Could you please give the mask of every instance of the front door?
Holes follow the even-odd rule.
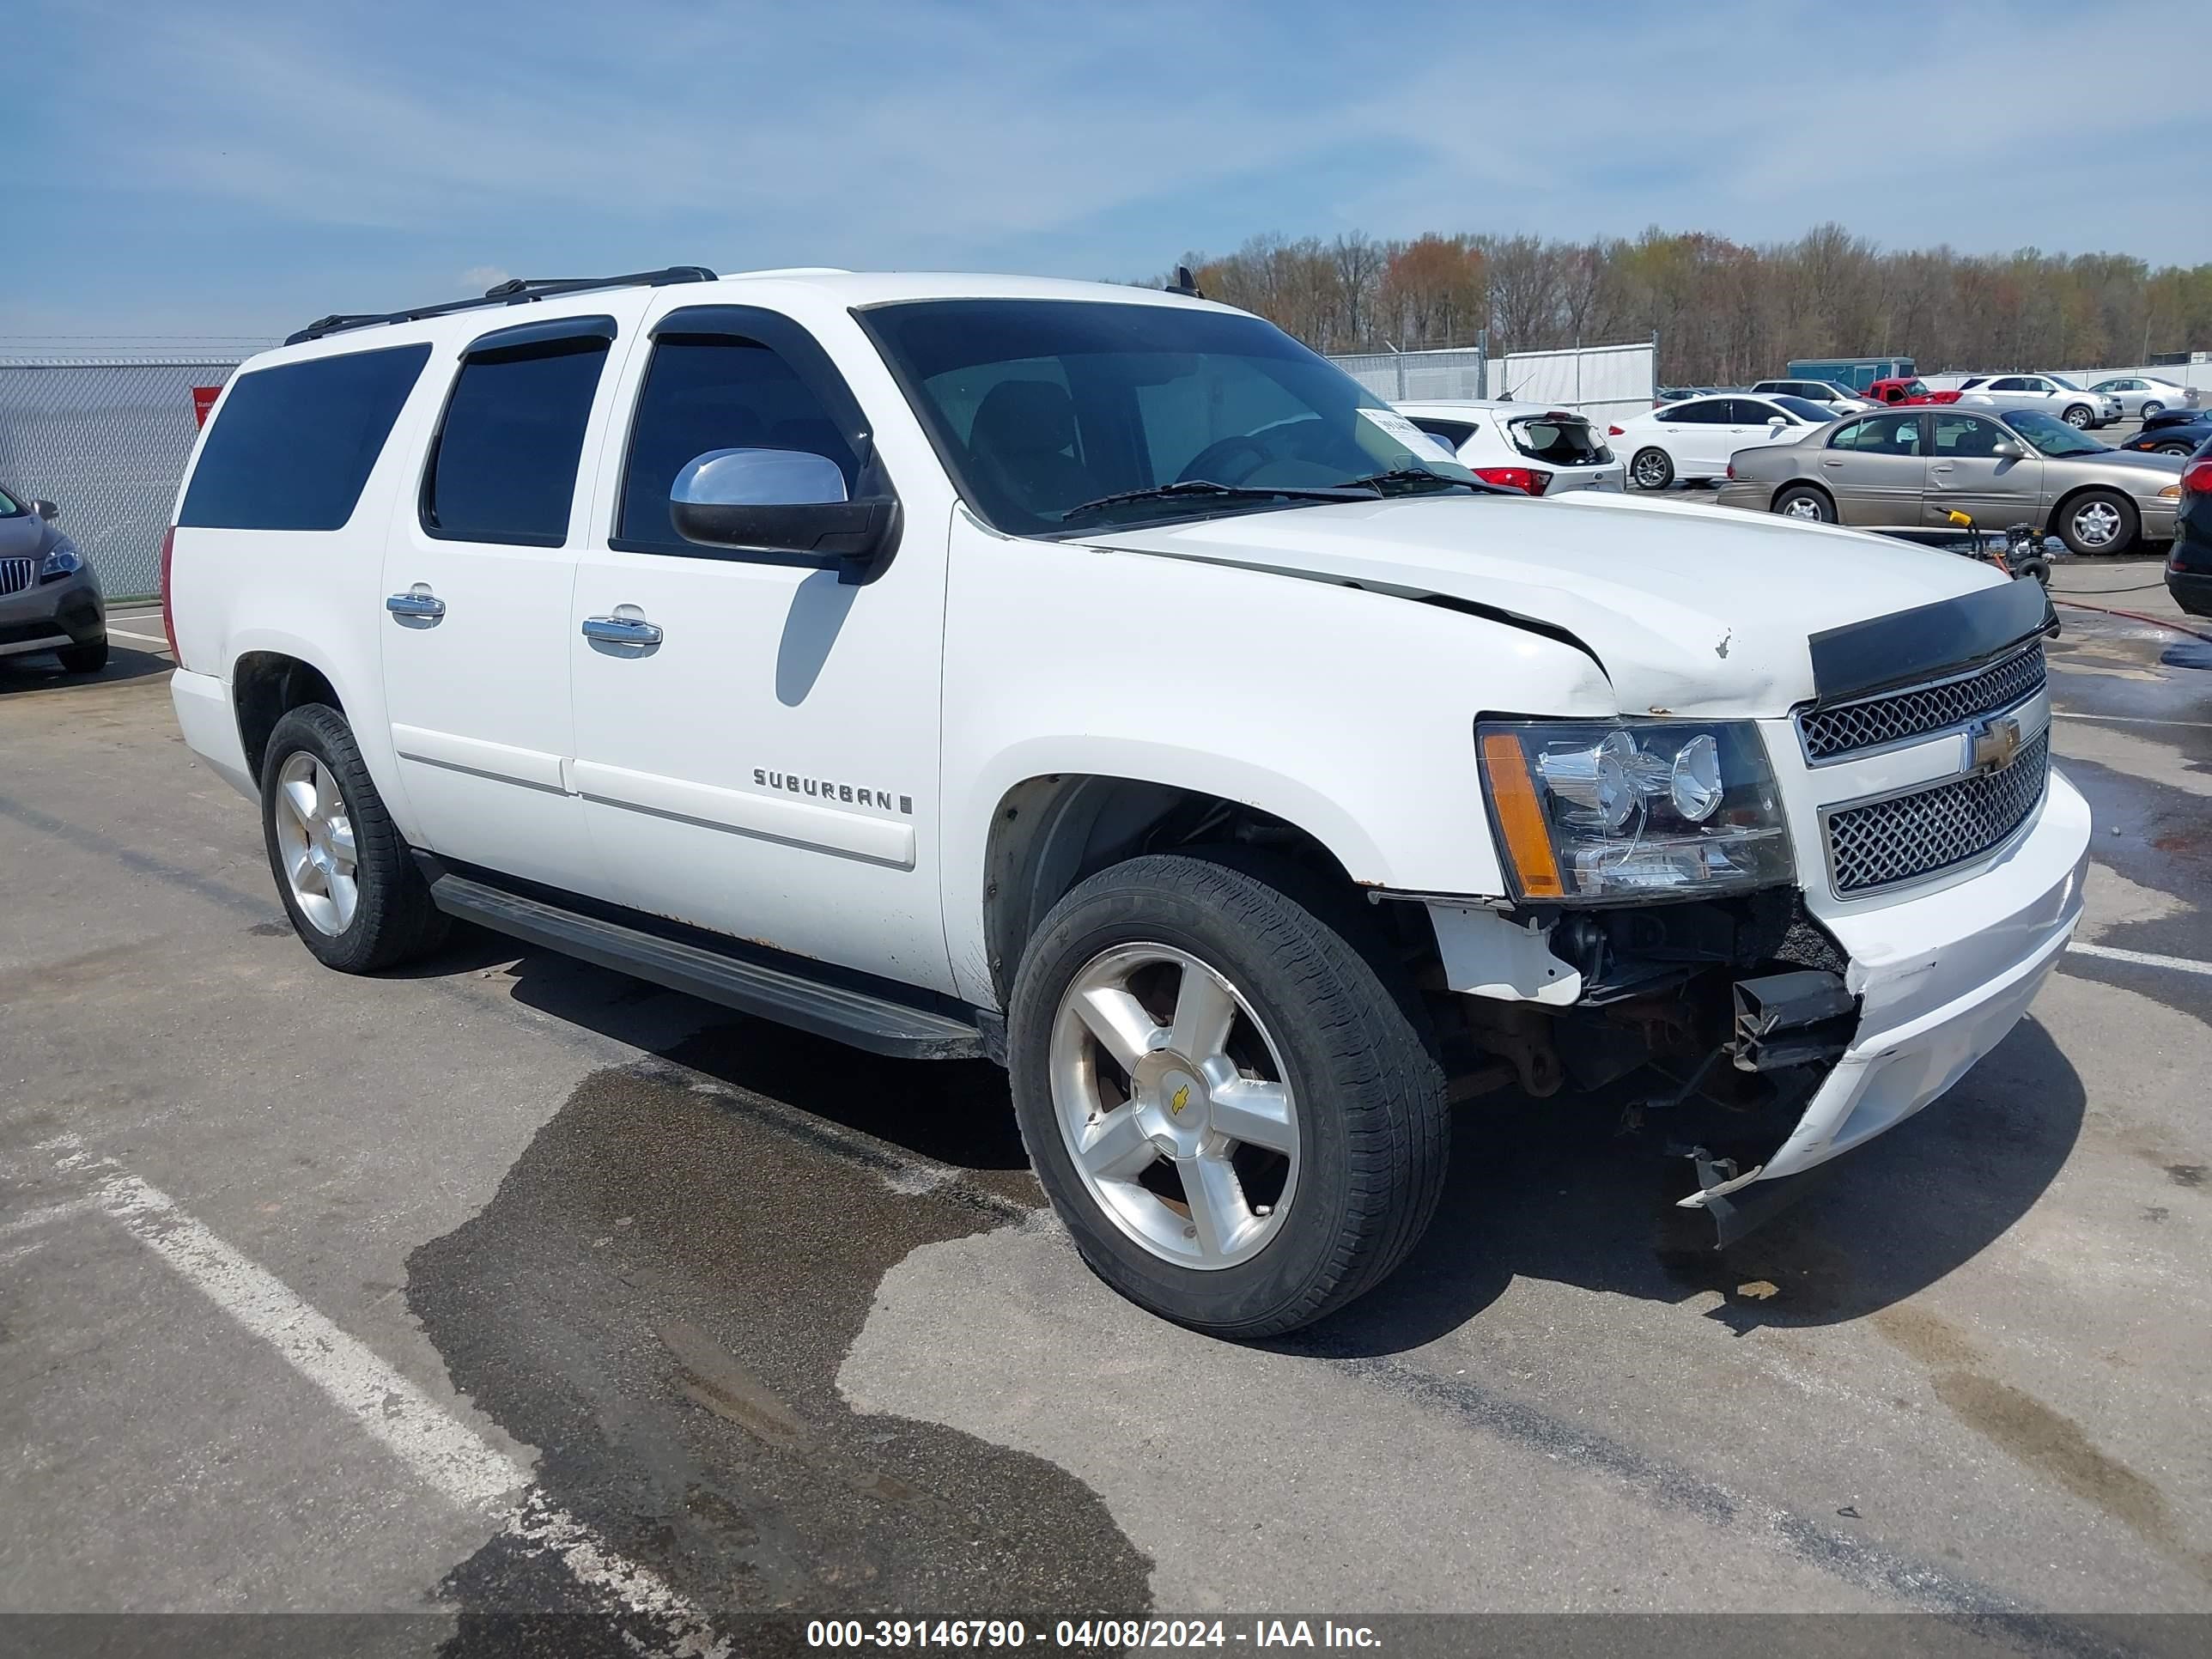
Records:
[[[1926,471],[1925,521],[1931,526],[1943,526],[1952,510],[1969,514],[1979,529],[2001,530],[2014,524],[2040,522],[2043,462],[2035,452],[1990,418],[1943,410],[1930,416],[1933,434]],[[2027,452],[2020,457],[2002,458],[1995,452],[2001,442]]]
[[[1819,473],[1837,503],[1839,520],[1845,524],[1882,528],[1911,528],[1921,526],[1926,475],[1922,413],[1916,409],[1869,416],[1847,423],[1832,434],[1820,459]]]
[[[429,442],[416,500],[402,502],[386,546],[380,594],[383,676],[400,781],[424,844],[444,856],[564,887],[581,884],[592,866],[580,804],[565,793],[562,765],[573,750],[567,643],[576,555],[571,535],[580,458],[594,421],[604,418],[601,387],[623,311],[631,323],[643,312],[642,300],[611,295],[590,313],[488,331],[463,353]]]
[[[939,893],[937,783],[946,522],[907,522],[896,555],[875,580],[856,586],[814,557],[706,547],[684,541],[671,524],[669,489],[679,469],[704,453],[740,447],[805,451],[836,461],[853,492],[873,449],[872,428],[830,357],[795,320],[758,307],[685,306],[680,297],[660,301],[648,343],[625,371],[636,390],[628,430],[611,432],[565,630],[575,725],[574,775],[608,898],[653,914],[915,985],[951,990]]]

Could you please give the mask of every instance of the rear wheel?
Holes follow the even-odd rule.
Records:
[[[367,973],[427,954],[444,940],[449,921],[435,907],[419,869],[385,809],[343,715],[325,705],[307,705],[286,713],[270,733],[262,770],[263,819],[268,855],[283,902],[301,941],[325,964],[345,972]]]
[[[2135,541],[2139,522],[2135,506],[2123,495],[2108,489],[2092,489],[2073,498],[2066,505],[2057,527],[2062,540],[2071,552],[2084,556],[2121,552]]]
[[[55,654],[66,672],[81,674],[98,672],[105,667],[109,659],[110,648],[107,638],[104,635],[99,640],[59,648]]]
[[[1800,485],[1788,488],[1776,495],[1771,510],[1780,516],[1810,522],[1836,522],[1838,515],[1834,503],[1826,492],[1814,487]]]
[[[2138,419],[2146,423],[2163,411],[2165,406],[2160,403],[2154,401],[2148,401],[2143,405]]]
[[[1655,490],[1666,489],[1674,479],[1674,468],[1670,457],[1663,450],[1655,447],[1646,447],[1635,453],[1630,469],[1632,480],[1641,489]]]
[[[1299,1328],[1370,1289],[1401,1262],[1427,1227],[1449,1156],[1443,1072],[1418,1027],[1417,1002],[1385,957],[1354,945],[1361,919],[1295,867],[1185,855],[1146,855],[1093,875],[1056,905],[1024,953],[1010,1007],[1010,1059],[1016,1110],[1035,1171],[1087,1265],[1120,1294],[1169,1319],[1217,1334],[1249,1340]]]
[[[2078,429],[2086,428],[2091,424],[2094,418],[2094,411],[2086,405],[2074,404],[2065,408],[2063,417],[2068,424]]]

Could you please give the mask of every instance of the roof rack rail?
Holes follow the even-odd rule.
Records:
[[[606,289],[716,281],[716,273],[703,266],[681,265],[648,271],[597,278],[510,279],[487,289],[481,298],[470,298],[384,313],[336,313],[321,318],[286,337],[287,346],[360,327],[416,320],[496,305],[514,305],[568,294]]]

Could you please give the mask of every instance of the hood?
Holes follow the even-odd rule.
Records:
[[[1455,496],[1313,506],[1084,538],[1090,545],[1263,569],[1426,599],[1441,599],[1547,635],[1565,635],[1594,658],[1613,683],[1623,714],[1779,715],[1814,693],[1810,635],[2006,583],[2006,578],[1974,561],[1867,534],[1695,506],[1578,492],[1556,500]]]
[[[45,550],[48,526],[44,520],[28,513],[20,515],[0,518],[0,557],[29,556],[42,554]]]

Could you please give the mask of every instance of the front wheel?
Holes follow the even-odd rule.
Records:
[[[1674,468],[1671,458],[1666,452],[1656,447],[1647,447],[1638,452],[1632,460],[1630,471],[1632,479],[1641,489],[1654,490],[1664,489],[1674,480]]]
[[[2186,459],[2195,453],[2193,447],[2185,444],[2165,444],[2158,447],[2154,453],[2165,456]]]
[[[1181,854],[1144,856],[1103,871],[1078,885],[1052,910],[1024,955],[1010,1007],[1010,1062],[1016,1111],[1036,1174],[1087,1265],[1114,1290],[1154,1313],[1203,1331],[1244,1340],[1279,1334],[1311,1322],[1371,1288],[1401,1263],[1427,1227],[1449,1157],[1443,1071],[1419,1028],[1417,1002],[1385,953],[1354,944],[1364,918],[1294,866]]]
[[[2064,411],[2063,418],[2069,425],[2079,429],[2087,428],[2094,420],[2094,412],[2085,405],[2069,405]]]
[[[1772,511],[1778,515],[1803,521],[1832,523],[1837,521],[1836,507],[1824,490],[1807,486],[1794,486],[1779,493],[1772,503]]]
[[[64,672],[74,674],[96,673],[106,666],[110,653],[109,640],[104,635],[96,641],[62,647],[57,650],[56,655]]]
[[[426,954],[443,941],[449,922],[432,902],[427,884],[382,803],[343,716],[328,706],[309,705],[291,709],[278,720],[267,744],[262,773],[263,820],[268,855],[285,908],[301,940],[324,965],[351,973],[367,973]]]
[[[2074,498],[2067,506],[2057,529],[2066,547],[2076,556],[2086,556],[2121,552],[2135,540],[2139,521],[2135,506],[2125,497],[2112,490],[2093,489]]]

